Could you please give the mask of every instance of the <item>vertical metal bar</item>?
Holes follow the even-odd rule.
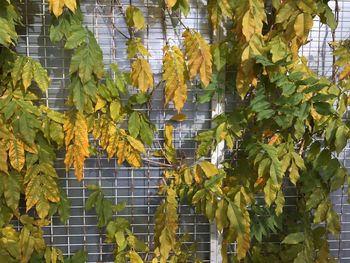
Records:
[[[222,235],[218,232],[215,220],[210,226],[210,263],[217,263],[222,262],[221,249],[221,245]],[[211,154],[211,162],[221,168],[221,164],[224,159],[224,151],[225,145],[224,140],[218,144],[216,148]],[[212,98],[211,105],[212,113],[211,118],[213,119],[217,116],[221,114],[225,111],[225,105],[222,97],[216,96]],[[215,36],[215,40],[219,41],[221,37],[220,29],[218,29]]]
[[[216,222],[215,224],[215,220],[210,226],[210,262],[213,263],[217,263],[222,262],[221,251],[221,243],[222,235],[218,232]],[[216,149],[212,152],[211,157],[211,162],[216,165],[220,166],[221,161],[223,161],[224,157],[224,140],[217,145]],[[211,103],[212,109],[212,118],[213,118],[220,114],[224,112],[224,103],[219,99],[221,98],[215,97],[217,98],[213,98]]]

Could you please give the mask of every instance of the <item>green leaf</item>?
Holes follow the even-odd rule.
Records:
[[[340,232],[341,228],[339,216],[333,209],[329,209],[327,215],[326,221],[327,225],[327,229],[334,235],[338,235]]]
[[[135,138],[137,138],[138,134],[141,133],[141,135],[144,131],[143,128],[140,133],[140,130],[142,125],[138,112],[132,112],[130,115],[128,122],[128,130],[131,136],[132,136]]]
[[[85,263],[88,259],[88,252],[82,249],[77,251],[76,251],[73,256],[65,260],[65,263]]]
[[[343,150],[347,143],[348,135],[349,132],[347,127],[343,124],[344,125],[339,126],[336,132],[335,137],[335,143],[334,141],[336,151],[338,155]]]
[[[153,124],[149,122],[149,120],[143,115],[141,115],[140,121],[141,126],[140,127],[140,136],[142,141],[146,144],[150,146],[153,144],[154,138],[154,131],[156,130]]]
[[[282,244],[297,244],[303,242],[305,239],[305,234],[302,232],[298,232],[296,233],[292,233],[288,235],[283,239]]]
[[[176,5],[172,8],[176,10],[176,9],[180,8],[181,11],[184,15],[186,18],[188,15],[190,10],[190,6],[188,0],[177,0]]]
[[[323,102],[317,102],[313,104],[315,108],[316,112],[322,115],[330,115],[335,112],[334,111],[333,107],[329,103]]]
[[[204,183],[205,188],[210,188],[216,185],[221,182],[224,177],[225,177],[225,173],[220,173],[214,176],[210,177],[210,179],[205,181],[205,185]]]
[[[70,216],[70,211],[71,203],[67,196],[64,192],[61,192],[60,196],[60,200],[58,204],[58,212],[60,219],[60,220],[63,224],[67,224],[67,222]]]
[[[244,234],[245,232],[244,218],[242,212],[240,208],[231,202],[229,202],[227,209],[227,217],[230,223],[230,228],[231,228],[239,234]]]
[[[70,26],[70,35],[67,39],[64,48],[68,49],[72,49],[76,48],[81,44],[85,42],[86,42],[87,38],[88,35],[86,30],[83,26],[79,25],[72,25],[74,26]]]
[[[332,29],[330,30],[335,30],[337,27],[337,22],[335,18],[335,16],[332,10],[327,4],[327,3],[322,2],[318,2],[318,8],[319,8],[321,12],[320,17],[321,22],[326,24]]]
[[[85,207],[86,211],[88,211],[92,209],[94,207],[98,197],[101,194],[99,193],[101,192],[97,191],[89,195],[89,196],[86,202],[85,203]]]
[[[22,78],[22,75],[23,69],[27,62],[27,58],[23,56],[18,56],[13,66],[11,74],[12,80],[13,85],[15,86],[18,81]]]
[[[71,91],[72,99],[74,104],[79,111],[83,111],[85,106],[85,97],[86,97],[83,86],[79,78],[75,76],[74,76],[71,81],[69,88]]]
[[[78,47],[72,57],[69,70],[70,75],[77,72],[80,79],[83,85],[84,85],[94,78],[94,76],[99,79],[103,78],[104,72],[104,68],[102,51],[95,38],[93,34],[90,31],[88,37],[88,42],[83,44]]]
[[[33,72],[34,80],[42,91],[46,91],[48,88],[50,84],[50,79],[47,72],[41,65],[38,61],[33,60],[32,63]]]
[[[228,44],[225,42],[219,44],[214,46],[213,51],[213,60],[216,67],[217,71],[219,71],[225,66],[227,62],[228,50]]]

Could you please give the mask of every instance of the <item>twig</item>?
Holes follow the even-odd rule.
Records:
[[[161,0],[159,0],[159,4],[161,7],[162,11],[161,16],[162,14],[162,18],[161,22],[164,36],[166,45],[168,45],[167,28],[166,21],[165,8],[166,10],[165,2]]]
[[[118,28],[117,27],[113,21],[110,15],[108,18],[107,16],[107,19],[112,27],[112,29],[116,31],[121,34],[124,38],[129,39],[131,39],[126,35]],[[99,14],[103,17],[103,13],[101,9],[102,9],[100,5],[100,0],[96,2],[99,4],[98,8],[99,6],[98,10]]]
[[[127,26],[128,30],[130,36],[129,39],[133,39],[134,37],[134,33],[132,29],[131,28],[130,26],[129,28],[127,21],[126,14],[120,2],[120,0],[115,0],[115,1],[117,4],[121,14],[122,14],[122,15]]]
[[[174,17],[178,19],[179,23],[187,30],[189,30],[189,27],[186,26],[178,16],[173,15],[173,17]],[[166,9],[169,16],[170,17],[172,17],[172,15],[170,13],[169,9]]]
[[[156,164],[154,165],[170,168],[177,169],[180,168],[176,165],[173,165],[160,162],[148,159],[149,158],[142,158],[142,160],[151,164]]]

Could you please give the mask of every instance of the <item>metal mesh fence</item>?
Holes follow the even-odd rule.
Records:
[[[49,243],[63,250],[64,254],[71,254],[84,246],[89,252],[89,262],[113,262],[112,247],[104,242],[104,234],[96,227],[97,219],[93,212],[86,213],[84,208],[89,192],[85,185],[96,184],[102,187],[108,198],[119,203],[125,201],[128,207],[121,214],[129,219],[136,235],[152,247],[154,222],[153,215],[160,199],[157,192],[162,176],[162,170],[158,167],[146,165],[138,170],[125,166],[119,167],[114,159],[109,161],[103,154],[98,158],[91,158],[86,161],[84,172],[85,179],[80,183],[76,181],[73,171],[66,173],[63,162],[64,153],[62,149],[56,164],[61,183],[72,203],[71,216],[67,225],[62,225],[55,216],[50,226],[45,229],[45,235]],[[44,103],[54,110],[64,111],[69,75],[68,71],[70,58],[70,53],[64,50],[63,46],[51,43],[48,36],[51,17],[49,13],[46,0],[25,0],[19,3],[22,12],[25,26],[20,29],[20,38],[17,50],[21,53],[39,60],[47,70],[52,80],[52,84],[43,98]],[[181,40],[182,29],[178,19],[188,26],[197,30],[209,39],[210,31],[207,20],[206,9],[206,1],[191,0],[191,12],[186,18],[179,15],[167,20],[165,30],[161,23],[162,17],[158,1],[154,0],[133,0],[132,2],[124,0],[120,2],[124,7],[131,3],[141,9],[145,15],[147,28],[139,34],[152,56],[149,60],[157,82],[160,77],[165,33],[171,44],[178,44]],[[115,26],[124,34],[129,34],[119,10],[119,6],[112,0],[86,0],[81,3],[85,23],[94,33],[103,50],[105,65],[116,62],[122,70],[128,70],[130,65],[126,55],[126,40]],[[198,132],[208,129],[211,125],[212,109],[211,104],[198,104],[197,99],[201,92],[193,84],[188,96],[188,101],[183,111],[188,116],[187,120],[175,125],[175,144],[189,162],[193,161],[196,144],[193,139]],[[331,75],[332,54],[328,43],[333,40],[330,29],[316,21],[310,36],[312,41],[302,49],[302,53],[308,58],[310,65],[319,75]],[[193,209],[182,205],[180,209],[181,219],[180,233],[189,233],[190,239],[198,243],[198,255],[205,262],[210,260],[211,237],[209,224],[203,217],[195,215]],[[342,228],[340,239],[330,238],[330,243],[333,254],[342,262],[350,262],[350,207],[347,203],[347,186],[344,189],[333,194],[333,198],[337,211],[341,214]],[[152,122],[157,126],[158,130],[152,149],[158,149],[163,142],[163,126],[175,113],[174,108],[163,108],[163,88],[158,86],[153,95],[151,107],[142,109],[149,112]],[[336,32],[336,39],[350,38],[350,0],[343,0],[339,2],[340,7],[339,26]],[[350,169],[350,150],[349,145],[340,157]],[[228,110],[233,109],[233,101],[230,96],[226,96],[223,106]],[[293,190],[287,198],[294,198]],[[149,159],[156,158],[149,155]]]

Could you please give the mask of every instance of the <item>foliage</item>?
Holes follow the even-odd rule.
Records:
[[[70,56],[67,112],[59,113],[41,104],[40,98],[50,85],[50,78],[38,60],[15,53],[18,36],[15,28],[21,25],[21,15],[15,4],[6,0],[0,0],[2,8],[0,14],[0,182],[0,262],[86,262],[88,254],[83,250],[68,258],[64,258],[61,251],[45,244],[42,228],[50,223],[50,217],[57,213],[64,224],[69,218],[70,201],[60,188],[54,164],[58,149],[64,146],[66,172],[73,166],[78,181],[84,180],[84,162],[88,157],[105,153],[109,159],[116,157],[118,165],[127,164],[135,168],[142,166],[148,153],[163,159],[164,179],[158,191],[163,198],[155,213],[154,246],[149,248],[133,234],[126,219],[113,216],[125,206],[113,204],[98,186],[87,186],[91,193],[86,201],[86,211],[94,209],[97,216],[97,226],[106,233],[106,242],[114,244],[115,262],[149,262],[148,255],[153,248],[152,262],[177,262],[198,261],[195,255],[195,242],[188,248],[189,238],[178,234],[181,224],[180,205],[186,204],[215,224],[222,238],[221,243],[223,262],[333,262],[327,239],[329,234],[337,236],[340,230],[339,216],[335,211],[330,198],[331,193],[343,187],[348,175],[344,166],[337,158],[342,152],[350,135],[348,125],[342,118],[347,109],[350,71],[350,45],[348,40],[331,43],[335,60],[332,79],[316,75],[307,65],[306,58],[299,56],[299,49],[309,41],[308,37],[316,16],[334,31],[338,23],[327,1],[292,0],[280,1],[251,0],[247,1],[209,0],[207,4],[209,20],[215,34],[224,34],[220,40],[209,42],[198,32],[180,23],[184,29],[180,46],[170,45],[167,38],[163,52],[163,70],[161,83],[157,84],[148,58],[152,56],[140,37],[147,26],[147,21],[140,8],[132,5],[124,6],[117,2],[129,34],[120,33],[127,39],[126,53],[130,63],[130,71],[123,71],[114,63],[105,70],[102,50],[92,32],[84,26],[79,4],[74,0],[48,0],[48,8],[52,15],[50,38],[53,43],[60,42]],[[174,128],[170,123],[186,120],[186,116],[181,112],[186,103],[189,90],[195,87],[194,80],[200,80],[204,95],[199,98],[199,102],[208,102],[215,96],[222,99],[227,91],[233,93],[236,102],[234,112],[224,112],[213,120],[216,126],[201,133],[196,138],[198,145],[194,163],[186,161],[173,143]],[[153,91],[164,83],[164,105],[168,106],[172,101],[177,112],[164,127],[164,145],[156,150],[152,148],[157,129],[148,117]],[[175,20],[179,8],[186,17],[190,10],[188,0],[168,0],[161,4],[165,37],[168,18]],[[226,160],[214,165],[206,159],[219,143],[225,143],[227,150]],[[292,210],[286,206],[286,185],[297,191]],[[232,243],[236,243],[236,254],[229,256]],[[21,228],[17,229],[10,223],[14,220],[20,222]],[[26,211],[19,209],[21,200],[25,201]],[[133,94],[128,94],[131,86],[137,88]]]

